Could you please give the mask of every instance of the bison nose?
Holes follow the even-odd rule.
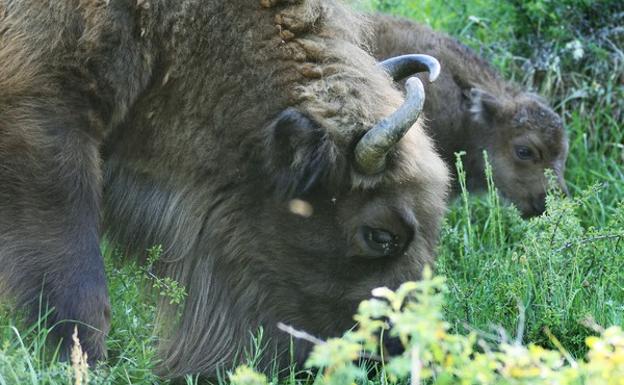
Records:
[[[406,350],[398,337],[393,337],[385,335],[383,341],[384,357],[394,357],[402,354]]]
[[[534,212],[534,215],[540,215],[545,212],[546,206],[546,195],[547,194],[544,193],[540,194],[531,201],[531,205]]]
[[[400,355],[405,351],[405,347],[403,345],[401,341],[398,337],[390,336],[389,330],[377,331],[377,336],[380,340],[381,344],[380,348],[382,351],[384,359],[387,360],[391,357],[394,357]],[[390,324],[390,329],[393,327],[392,322],[387,319],[389,318],[383,317],[377,320],[382,320]]]

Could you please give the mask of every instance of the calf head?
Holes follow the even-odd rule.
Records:
[[[475,140],[480,141],[488,152],[493,171],[494,182],[503,196],[515,204],[525,217],[542,214],[545,209],[545,198],[549,183],[544,173],[548,168],[553,172],[559,189],[567,195],[568,191],[564,178],[565,164],[568,153],[568,139],[560,117],[537,96],[529,93],[522,93],[509,100],[503,100],[488,92],[477,88],[472,88],[466,94],[469,101],[469,110],[471,122],[481,127],[480,131],[482,135],[473,134]]]

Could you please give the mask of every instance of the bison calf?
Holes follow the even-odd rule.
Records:
[[[440,153],[451,169],[455,169],[455,152],[466,151],[464,162],[467,174],[467,188],[471,191],[482,191],[487,187],[484,170],[483,150],[487,150],[492,166],[494,181],[501,195],[515,204],[525,216],[539,215],[544,211],[547,182],[544,173],[547,168],[553,170],[560,188],[567,193],[564,177],[565,163],[568,151],[568,140],[560,117],[539,97],[523,90],[516,85],[502,79],[497,71],[470,49],[449,36],[408,20],[379,14],[372,16],[374,27],[373,48],[375,56],[380,59],[416,52],[432,55],[440,60],[442,70],[439,80],[427,87],[427,98],[424,111],[428,122],[426,129],[434,139]]]
[[[357,16],[334,0],[6,0],[7,16],[2,20],[0,46],[0,276],[3,292],[37,315],[39,297],[53,310],[52,321],[64,321],[54,334],[66,341],[75,322],[80,325],[79,335],[92,360],[105,356],[104,338],[109,326],[109,306],[99,242],[100,209],[103,205],[104,229],[114,243],[131,255],[144,256],[146,248],[160,243],[164,249],[157,271],[185,285],[188,295],[181,309],[161,308],[161,374],[172,378],[195,372],[212,376],[218,368],[239,360],[250,344],[249,332],[263,326],[272,353],[285,353],[291,340],[276,328],[281,321],[323,337],[336,335],[353,325],[352,314],[375,286],[396,286],[406,280],[418,279],[423,265],[432,262],[447,190],[447,171],[418,120],[424,97],[423,84],[415,77],[407,81],[405,98],[394,88],[391,77],[401,77],[392,63],[378,64],[364,49],[362,37],[368,34]],[[438,71],[438,64],[429,57],[404,57],[418,70]],[[295,357],[302,362],[308,347],[296,341]],[[281,362],[288,363],[288,354],[281,354]],[[293,209],[295,201],[306,210]]]

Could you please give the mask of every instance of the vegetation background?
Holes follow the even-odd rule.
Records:
[[[624,3],[620,0],[505,0],[353,0],[354,6],[363,10],[393,13],[425,23],[454,36],[494,63],[506,76],[547,97],[564,119],[570,136],[570,153],[566,178],[573,194],[571,200],[549,197],[547,214],[529,221],[523,221],[515,209],[499,201],[493,185],[489,194],[480,197],[464,196],[454,203],[444,226],[436,272],[447,277],[449,290],[445,297],[444,315],[454,333],[462,333],[477,330],[482,337],[494,342],[507,339],[534,343],[553,348],[557,340],[573,357],[580,358],[586,354],[585,339],[599,326],[624,325]],[[167,282],[155,281],[147,267],[119,265],[114,251],[104,245],[114,314],[112,329],[108,342],[111,356],[108,364],[81,380],[84,384],[161,384],[151,373],[155,358],[152,334],[156,294],[145,294],[141,286],[152,285],[178,301],[180,292],[166,293]],[[0,384],[59,384],[78,383],[76,368],[58,362],[44,342],[47,330],[38,325],[27,328],[16,322],[16,314],[0,308]],[[259,352],[250,352],[248,365],[253,366]],[[296,383],[292,374],[281,381]],[[188,384],[196,383],[198,379],[188,378]]]

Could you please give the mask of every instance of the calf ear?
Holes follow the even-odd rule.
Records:
[[[304,195],[316,186],[322,183],[330,183],[337,171],[340,164],[340,154],[324,129],[313,120],[294,108],[288,108],[278,115],[269,127],[267,149],[265,165],[268,173],[274,180],[275,193],[281,198],[288,199]]]
[[[486,122],[502,113],[503,107],[502,105],[495,96],[479,88],[474,87],[462,91],[468,102],[467,104],[469,113],[474,121]]]

